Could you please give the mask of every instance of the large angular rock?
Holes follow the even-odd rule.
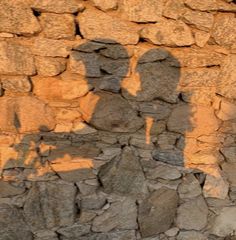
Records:
[[[41,77],[37,76],[32,78],[32,81],[34,86],[33,91],[35,95],[41,99],[48,101],[59,100],[70,100],[78,98],[83,96],[88,93],[91,88],[91,87],[87,82],[87,81],[82,78],[81,77],[76,80],[72,79],[63,80],[59,77]]]
[[[163,11],[163,16],[168,17],[166,18],[176,19],[180,18],[185,11],[186,9],[185,5],[183,0],[167,0],[165,3]]]
[[[40,23],[43,29],[41,33],[39,34],[46,38],[59,39],[73,39],[75,35],[75,25],[74,16],[69,14],[64,14],[46,13],[42,13],[39,19],[40,19]]]
[[[172,111],[172,112],[168,120],[167,126],[170,131],[181,133],[190,136],[194,136],[207,135],[211,133],[213,133],[217,130],[219,126],[219,122],[216,117],[214,113],[214,109],[207,107],[203,106],[191,105],[182,105],[177,107]]]
[[[207,13],[198,11],[187,10],[182,16],[183,21],[188,24],[195,26],[197,29],[205,31],[210,31],[210,30],[212,27],[214,22],[214,18],[212,14],[211,13]]]
[[[169,20],[163,19],[156,24],[148,25],[149,26],[143,28],[141,32],[141,37],[146,39],[152,43],[158,45],[164,45],[173,47],[180,46],[189,46],[193,44],[194,44],[194,39],[191,32],[190,28],[183,22],[180,20],[174,21],[176,20]]]
[[[176,224],[179,228],[187,230],[200,230],[205,227],[207,223],[208,209],[208,208],[204,199],[202,196],[200,196],[196,198],[184,203],[179,206],[177,213],[177,217]]]
[[[217,4],[217,0],[208,0],[199,2],[192,0],[184,0],[184,3],[189,7],[192,9],[202,11],[214,11],[218,10]]]
[[[212,36],[215,40],[217,44],[227,47],[231,47],[234,43],[235,45],[236,33],[235,25],[236,23],[236,18],[235,18],[230,15],[219,15],[221,16],[217,17],[214,25],[212,31]]]
[[[17,2],[13,0],[2,0],[0,3],[0,32],[15,33],[15,34],[24,35],[30,35],[39,32],[41,29],[40,25],[37,20],[37,19],[33,14],[32,10],[22,1]]]
[[[236,165],[235,163],[231,163],[225,162],[222,165],[222,169],[226,176],[226,177],[230,184],[230,186],[236,186],[236,178],[235,173],[236,169]]]
[[[34,75],[35,73],[35,69],[33,56],[31,54],[30,50],[26,47],[19,44],[13,43],[9,43],[1,41],[0,42],[0,74],[19,75],[19,74],[26,75]]]
[[[117,231],[115,230],[107,233],[100,233],[90,234],[86,236],[80,237],[80,240],[114,240],[137,240],[135,230],[131,230]],[[68,240],[66,239],[61,239],[64,240]],[[72,238],[71,240],[73,240]]]
[[[216,115],[217,115],[218,118],[224,121],[236,119],[236,105],[230,102],[223,99],[222,100],[220,103],[220,108]]]
[[[32,240],[33,236],[28,227],[28,226],[24,220],[23,215],[18,209],[14,207],[7,204],[0,204],[0,240],[23,240],[21,239],[28,240]]]
[[[156,98],[158,99],[160,98],[168,102],[173,103],[177,102],[178,94],[178,84],[180,80],[180,69],[171,66],[168,61],[170,60],[175,61],[179,61],[172,58],[174,57],[165,50],[161,49],[159,51],[154,50],[150,50],[140,57],[138,64],[135,70],[136,72],[132,77],[122,80],[122,94],[126,97],[138,101],[150,101]],[[166,60],[160,59],[162,61],[149,62],[145,63],[145,59],[152,54],[156,56],[164,52],[169,56]],[[134,91],[135,87],[137,89]]]
[[[124,149],[120,158],[118,157],[104,165],[100,170],[99,174],[99,178],[104,188],[105,192],[111,193],[113,192],[115,193],[128,195],[128,194],[137,196],[142,195],[147,192],[145,181],[144,172],[143,174],[142,168],[137,158],[134,154],[134,152],[128,147]]]
[[[224,207],[220,212],[218,216],[217,215],[213,223],[213,225],[211,231],[211,233],[218,236],[223,237],[229,236],[232,232],[236,231],[236,207]]]
[[[74,204],[76,190],[75,185],[61,181],[56,182],[36,182],[30,190],[25,203],[24,208],[24,214],[28,224],[34,230],[41,230],[47,228],[49,229],[55,227],[72,225],[74,223],[75,215],[75,202]]]
[[[35,131],[37,132],[40,130],[50,130],[54,128],[55,124],[54,119],[54,115],[50,108],[41,101],[36,98],[29,96],[24,96],[15,98],[9,97],[5,97],[1,98],[0,103],[0,107],[2,110],[2,116],[0,119],[0,131],[13,132],[17,131],[21,133],[27,132],[31,132]]]
[[[135,44],[139,41],[139,36],[137,33],[137,26],[129,22],[124,21],[108,15],[98,10],[88,9],[83,12],[83,13],[79,15],[77,19],[79,24],[81,33],[85,39],[96,40],[100,42],[104,42],[111,43],[115,41],[121,44]]]
[[[176,212],[178,201],[178,197],[177,193],[173,190],[166,188],[162,188],[156,191],[155,191],[146,199],[140,204],[138,214],[138,221],[140,229],[141,234],[143,238],[146,237],[152,236],[165,231],[169,229],[174,220]]]
[[[63,13],[75,13],[84,9],[84,7],[79,0],[69,0],[71,1],[63,0],[57,0],[56,2],[53,0],[31,0],[31,4],[30,5],[33,9],[44,12]]]
[[[125,230],[133,230],[137,228],[137,221],[136,223],[137,215],[137,210],[135,202],[135,200],[128,198],[126,198],[122,200],[111,204],[110,208],[109,208],[103,213],[95,218],[92,225],[92,231],[95,232],[108,232],[114,229]]]
[[[221,149],[221,153],[223,154],[227,161],[227,162],[232,163],[236,163],[236,146],[228,146],[230,147],[225,147]]]
[[[141,128],[143,124],[143,120],[137,116],[136,111],[132,109],[131,105],[128,102],[118,95],[103,92],[99,92],[93,93],[91,92],[80,100],[80,109],[84,120],[94,126],[95,128],[107,131],[116,132],[133,132]]]
[[[121,2],[120,9],[122,14],[127,20],[135,22],[155,22],[161,19],[163,7],[163,3],[162,1],[148,0],[124,0],[122,1]]]

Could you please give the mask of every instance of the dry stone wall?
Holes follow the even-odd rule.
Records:
[[[86,0],[0,0],[0,164],[1,168],[0,191],[0,240],[195,240],[211,240],[236,239],[236,26],[236,2],[231,0]]]

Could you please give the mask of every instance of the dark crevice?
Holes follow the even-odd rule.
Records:
[[[38,11],[34,9],[33,8],[33,13],[35,17],[39,17],[41,14],[42,13]]]
[[[76,27],[76,35],[80,36],[83,40],[84,38],[80,30],[79,24],[77,22]]]

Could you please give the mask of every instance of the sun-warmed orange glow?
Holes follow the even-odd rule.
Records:
[[[151,129],[153,125],[154,119],[151,117],[146,117],[146,128],[145,132],[146,136],[146,144],[150,144],[151,142]]]

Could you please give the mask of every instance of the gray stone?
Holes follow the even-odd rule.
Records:
[[[44,230],[37,232],[35,235],[35,240],[58,240],[57,234],[55,232],[48,230]]]
[[[230,186],[236,186],[236,178],[235,174],[236,168],[236,164],[234,163],[230,163],[224,162],[222,165],[222,169],[224,173],[225,174],[227,179],[230,184]]]
[[[73,39],[75,36],[75,25],[74,16],[69,14],[64,14],[46,13],[42,13],[39,18],[42,29],[43,29],[40,35],[46,38],[57,39]]]
[[[1,23],[0,28],[0,32],[13,33],[26,36],[34,34],[40,31],[41,29],[40,25],[38,22],[36,17],[34,16],[32,11],[27,4],[21,1],[16,2],[13,0],[2,0],[0,3],[0,21]]]
[[[178,196],[176,191],[166,188],[162,188],[156,191],[155,191],[147,198],[141,202],[139,207],[138,220],[142,237],[147,237],[158,234],[158,233],[163,232],[169,229],[174,220],[176,212],[178,201]]]
[[[180,78],[180,73],[179,69],[171,66],[165,61],[157,62],[138,64],[136,68],[136,71],[139,75],[137,80],[139,85],[137,91],[133,92],[131,91],[134,84],[133,82],[135,75],[132,79],[131,77],[132,81],[126,83],[124,79],[122,84],[123,90],[122,88],[122,93],[126,98],[131,99],[138,101],[151,101],[157,98],[172,103],[176,103],[178,96],[178,91],[177,89]],[[141,57],[141,62],[143,57],[144,59],[146,54]]]
[[[125,49],[125,47],[119,44],[107,44],[105,48],[100,50],[99,53],[104,56],[109,58],[116,59],[125,59],[131,57],[133,52],[127,52],[129,51]]]
[[[236,148],[235,146],[231,146],[229,147],[225,147],[221,149],[222,154],[224,155],[227,161],[228,162],[232,163],[236,163]]]
[[[187,230],[199,230],[203,229],[206,225],[207,224],[208,208],[204,199],[202,196],[200,196],[196,198],[186,202],[180,205],[178,209],[177,214],[176,224],[179,228]]]
[[[51,228],[55,227],[71,225],[74,223],[75,215],[75,204],[74,202],[76,190],[75,185],[61,181],[55,182],[36,182],[32,187],[27,197],[24,207],[24,214],[27,221],[30,226],[32,230],[41,230],[47,228]]]
[[[98,216],[94,219],[92,227],[92,231],[97,232],[108,232],[114,229],[125,230],[132,230],[137,228],[137,221],[136,223],[137,215],[137,211],[136,207],[135,200],[128,198],[126,198],[121,201],[115,202],[111,204],[110,208],[108,208],[105,212]]]
[[[15,92],[22,92],[20,93],[30,92],[32,88],[32,86],[29,77],[25,76],[2,76],[1,75],[0,80],[2,83],[2,88],[8,91]]]
[[[147,0],[122,0],[120,6],[120,10],[123,17],[130,21],[137,22],[156,22],[161,19],[162,12],[163,8],[163,1]]]
[[[90,232],[91,225],[89,224],[84,224],[76,223],[71,226],[60,228],[57,231],[57,233],[59,233],[62,240],[69,240],[80,239],[81,236],[89,234]]]
[[[164,150],[160,149],[157,149],[152,152],[152,154],[153,158],[158,161],[166,163],[171,165],[180,166],[184,166],[184,156],[182,151],[178,149],[168,149]]]
[[[135,111],[127,101],[117,94],[113,94],[102,92],[91,93],[91,92],[84,97],[80,99],[80,110],[85,121],[93,126],[98,129],[107,131],[116,132],[134,132],[140,128],[141,128],[143,124],[143,120],[137,116],[137,112]]]
[[[181,176],[181,174],[179,170],[178,170],[174,167],[162,164],[158,164],[158,166],[154,168],[150,169],[147,170],[145,174],[148,179],[157,179],[159,178],[169,180],[175,180],[180,178]]]
[[[84,7],[82,3],[80,1],[76,0],[70,0],[69,2],[66,0],[57,0],[57,2],[56,2],[53,0],[33,0],[30,5],[33,9],[44,12],[62,13],[75,13],[84,9]]]
[[[6,181],[0,181],[0,196],[1,198],[10,197],[14,197],[12,196],[23,194],[25,191],[25,187],[18,186],[14,186],[14,185]]]
[[[178,240],[187,240],[191,239],[198,240],[208,240],[208,238],[206,236],[199,232],[195,231],[182,231],[178,234],[177,239]]]
[[[128,195],[128,194],[137,196],[142,195],[147,191],[146,187],[144,174],[141,166],[138,159],[134,154],[134,153],[131,149],[127,147],[122,151],[121,157],[117,157],[113,160],[102,166],[98,175],[102,184],[104,188],[105,192],[112,193],[112,192],[122,194]]]
[[[73,51],[70,55],[69,62],[69,68],[72,73],[77,73],[84,76],[89,77],[100,77],[101,75],[98,56],[96,53],[86,53]]]
[[[178,191],[180,198],[194,198],[198,196],[202,193],[201,187],[198,180],[197,180],[193,174],[189,174],[185,176],[184,176],[182,181],[180,185],[178,187]]]
[[[55,57],[67,57],[69,54],[72,47],[68,42],[61,40],[49,39],[40,37],[35,39],[32,48],[32,52],[36,55],[40,56]]]
[[[33,56],[28,48],[19,44],[13,43],[9,43],[1,41],[0,42],[0,74],[19,75],[19,74],[26,75],[33,75],[36,73],[35,68]]]
[[[220,212],[218,216],[214,219],[211,231],[212,234],[222,237],[225,237],[236,231],[236,207],[224,207]]]
[[[81,196],[80,199],[80,205],[81,209],[86,209],[92,210],[101,209],[106,203],[106,199],[105,195],[100,193],[101,194],[94,194],[85,196]]]
[[[33,238],[32,234],[29,229],[28,226],[24,220],[23,217],[22,213],[16,208],[7,204],[0,204],[0,240],[23,240],[21,239],[28,240],[32,240]]]
[[[121,81],[120,77],[118,77],[114,75],[109,75],[104,77],[103,77],[101,82],[99,86],[100,89],[102,90],[109,91],[115,93],[119,93],[121,86],[120,87]]]
[[[110,16],[107,14],[97,10],[93,9],[86,9],[83,13],[79,15],[77,19],[80,26],[80,30],[82,34],[86,39],[95,40],[100,41],[98,42],[113,43],[115,41],[121,44],[137,44],[139,37],[137,33],[137,26],[132,23]],[[99,31],[96,30],[99,28]]]
[[[183,22],[180,20],[174,21],[176,20],[166,19],[162,19],[162,20],[155,24],[153,24],[143,28],[141,32],[141,37],[146,39],[152,43],[158,45],[163,45],[172,47],[181,46],[189,46],[193,44],[194,44],[194,39],[191,32],[190,28]]]

